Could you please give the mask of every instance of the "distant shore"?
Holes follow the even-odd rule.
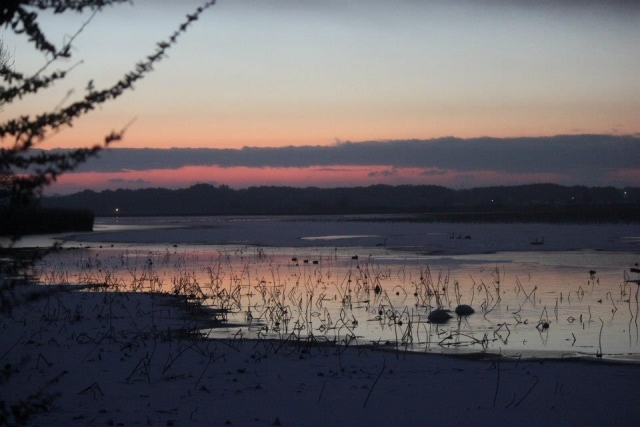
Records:
[[[397,186],[377,185],[367,187],[333,188],[254,187],[245,189],[232,189],[228,187],[199,184],[188,188],[173,190],[157,188],[95,192],[88,190],[70,195],[43,198],[43,206],[91,210],[97,216],[187,216],[210,215],[332,215],[397,214],[418,215],[421,221],[473,222],[640,222],[640,188],[628,188],[568,187],[551,184],[539,184],[457,190],[431,185],[401,185]]]

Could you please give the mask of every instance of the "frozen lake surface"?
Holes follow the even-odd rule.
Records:
[[[446,223],[426,223],[409,216],[345,216],[339,217],[186,217],[164,218],[97,218],[95,232],[60,236],[69,249],[48,256],[39,268],[43,282],[106,282],[118,288],[169,291],[180,289],[206,298],[206,303],[223,310],[221,327],[211,331],[212,336],[305,339],[386,346],[414,351],[467,353],[487,351],[513,355],[559,357],[587,356],[640,361],[638,285],[626,279],[640,279],[629,270],[639,261],[640,228],[634,224],[587,225]],[[469,304],[476,312],[463,318],[455,315],[445,323],[431,323],[426,318],[435,308],[454,310],[458,304]],[[47,237],[26,238],[21,245],[47,245]]]

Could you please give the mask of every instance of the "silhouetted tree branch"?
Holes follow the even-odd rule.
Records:
[[[215,4],[215,0],[209,0],[187,17],[167,39],[158,43],[154,51],[135,65],[132,70],[110,86],[96,89],[91,81],[87,83],[85,95],[67,105],[40,114],[0,119],[0,220],[5,226],[7,219],[16,218],[24,209],[35,205],[42,193],[43,188],[55,181],[61,174],[74,170],[90,157],[122,138],[127,126],[118,131],[113,131],[100,142],[90,146],[70,150],[51,152],[34,149],[48,137],[73,123],[102,104],[113,101],[134,88],[134,84],[151,72],[155,64],[164,58],[167,50],[174,46],[178,39],[204,11]],[[11,57],[0,38],[0,111],[4,114],[7,107],[28,95],[37,95],[67,77],[73,66],[65,70],[49,71],[50,67],[60,59],[70,59],[72,55],[72,44],[93,17],[105,7],[131,2],[127,0],[1,0],[0,5],[0,27],[17,35],[26,37],[35,49],[46,57],[45,65],[34,73],[29,74],[15,70]],[[28,273],[39,254],[35,252],[25,258],[11,243],[7,249],[0,244],[0,314],[6,313],[25,299],[19,291],[21,284],[28,280]],[[38,14],[41,10],[57,14],[90,11],[91,15],[72,37],[59,47],[51,42],[41,28]],[[31,415],[47,409],[54,397],[43,388],[41,392],[18,401],[17,406],[0,402],[0,425],[23,424],[28,422]],[[19,232],[13,232],[13,242],[20,237]],[[0,377],[0,388],[5,380]]]
[[[87,92],[84,97],[63,108],[33,116],[27,115],[10,119],[0,124],[0,139],[2,143],[0,150],[0,170],[12,170],[16,175],[12,190],[12,203],[25,204],[31,203],[34,197],[40,196],[43,188],[55,181],[60,174],[71,171],[111,143],[122,138],[124,130],[114,131],[105,137],[102,143],[61,153],[52,154],[45,152],[34,154],[30,150],[62,127],[71,126],[73,122],[102,104],[115,100],[127,91],[134,88],[134,84],[153,70],[153,66],[164,58],[166,52],[201,14],[206,9],[214,4],[216,0],[207,2],[192,14],[187,15],[186,19],[168,39],[158,43],[154,52],[136,64],[132,70],[111,86],[98,90],[94,88],[92,82],[87,83]],[[43,1],[23,0],[5,2],[0,9],[0,25],[10,29],[18,34],[24,33],[38,50],[49,57],[46,67],[58,58],[71,58],[71,44],[83,27],[65,44],[58,49],[48,41],[38,25],[36,12],[28,9],[52,10],[55,14],[70,11],[79,12],[88,9],[99,12],[103,7],[125,2],[123,0]],[[68,71],[58,71],[42,77],[42,69],[29,77],[3,66],[0,73],[6,85],[0,86],[0,105],[6,105],[27,94],[33,94],[66,77]]]

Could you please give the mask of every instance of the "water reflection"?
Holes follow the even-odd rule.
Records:
[[[638,284],[626,281],[623,274],[638,258],[632,253],[582,251],[534,252],[506,252],[493,254],[429,256],[380,248],[366,256],[354,256],[355,248],[297,248],[285,247],[263,248],[239,246],[193,246],[187,249],[176,245],[117,245],[113,247],[68,249],[48,256],[38,268],[42,282],[107,283],[113,289],[148,291],[181,292],[219,309],[221,325],[209,333],[216,337],[242,336],[252,338],[309,339],[386,346],[414,351],[449,352],[500,352],[507,354],[585,355],[640,360]],[[467,316],[454,316],[447,323],[428,322],[429,313],[438,308],[453,310],[462,303],[475,308],[475,313]]]

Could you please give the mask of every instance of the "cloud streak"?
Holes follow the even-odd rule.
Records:
[[[615,171],[640,169],[640,138],[633,136],[595,135],[564,135],[551,137],[499,138],[481,138],[461,139],[452,137],[427,140],[410,140],[343,142],[328,146],[246,147],[239,149],[193,148],[145,149],[113,148],[100,153],[100,158],[89,160],[78,172],[110,172],[139,171],[155,169],[177,169],[190,166],[202,166],[266,168],[293,168],[351,166],[386,166],[390,168],[421,168],[427,172],[453,170],[460,172],[487,171],[512,174],[569,174],[577,179]]]
[[[142,180],[144,179],[139,179],[129,180],[121,178],[115,178],[111,179],[108,179],[107,182],[114,184],[129,185],[133,185],[144,186],[152,184],[150,181]]]

